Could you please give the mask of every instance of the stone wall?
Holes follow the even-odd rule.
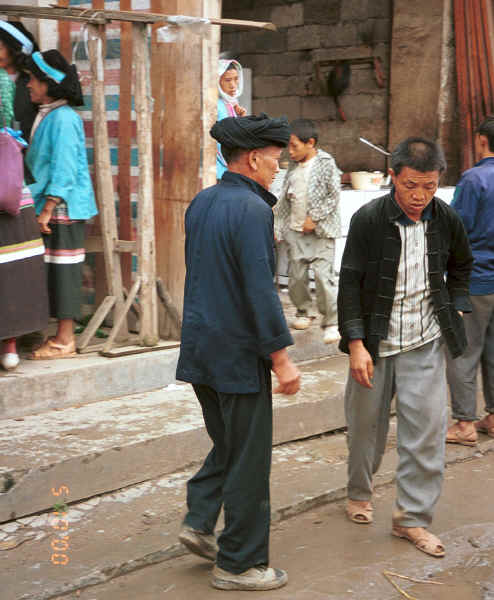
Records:
[[[388,135],[388,85],[392,8],[392,0],[223,0],[222,17],[274,22],[279,32],[222,29],[222,51],[227,51],[253,70],[253,112],[264,111],[273,116],[284,114],[290,119],[302,117],[315,119],[320,131],[320,146],[333,154],[340,168],[346,171],[385,169],[385,160],[383,156],[360,143],[357,139],[361,136],[386,147]],[[351,64],[351,84],[340,100],[348,121],[342,122],[337,114],[333,99],[324,93],[316,76],[316,62],[331,60],[360,60],[370,58],[373,53],[381,58],[386,80],[385,88],[377,87],[372,62]],[[366,33],[373,32],[373,49],[362,40]],[[324,82],[332,66],[320,66]]]

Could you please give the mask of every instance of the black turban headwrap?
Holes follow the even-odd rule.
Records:
[[[66,74],[65,78],[59,83],[50,78],[45,72],[41,70],[30,56],[26,61],[25,66],[26,70],[30,71],[36,79],[48,83],[48,95],[54,99],[66,99],[71,106],[83,106],[83,100],[82,90],[75,65],[70,65],[58,50],[53,49],[41,53],[44,60],[48,65],[61,72]]]
[[[243,117],[229,117],[216,122],[210,131],[210,135],[215,139],[223,146],[230,149],[239,148],[250,150],[273,145],[285,147],[288,144],[290,136],[290,130],[288,121],[286,117],[274,118],[269,118],[267,114],[261,112],[259,116],[254,115]]]

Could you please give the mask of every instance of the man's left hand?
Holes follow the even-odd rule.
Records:
[[[312,219],[309,215],[307,215],[303,225],[303,233],[306,234],[311,233],[315,230],[316,226]]]

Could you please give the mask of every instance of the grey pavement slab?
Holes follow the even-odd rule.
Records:
[[[0,419],[10,419],[48,411],[154,389],[165,386],[174,381],[178,351],[177,347],[137,355],[111,358],[105,358],[96,353],[82,354],[70,359],[48,360],[38,361],[22,360],[18,368],[12,372],[6,372],[0,369]]]
[[[0,523],[50,508],[54,502],[50,489],[65,485],[71,490],[70,500],[75,501],[144,481],[185,468],[188,464],[199,461],[210,448],[210,441],[204,427],[201,410],[190,385],[174,382],[160,389],[39,414],[3,420],[0,432],[0,486],[4,493],[0,493]],[[339,356],[302,364],[302,391],[293,397],[274,395],[274,443],[278,444],[315,435],[344,427],[343,396],[346,373],[347,357]]]
[[[93,586],[159,562],[163,571],[186,551],[176,540],[185,508],[185,483],[198,467],[192,468],[84,501],[70,504],[62,515],[48,513],[20,519],[0,526],[0,567],[2,587],[2,600],[45,600],[80,589],[87,599],[108,600]],[[284,528],[290,526],[286,518],[344,498],[346,494],[346,437],[342,432],[278,446],[273,450],[272,491],[272,506],[273,522]],[[494,481],[494,440],[482,436],[480,446],[473,448],[447,445],[447,460],[450,465],[473,458],[480,458],[470,463],[473,478],[480,468],[487,487]],[[395,429],[392,423],[387,453],[375,481],[376,510],[380,521],[381,487],[393,481],[397,459],[394,448]],[[457,514],[442,502],[437,511],[438,523],[452,522],[454,527],[461,524]],[[455,494],[464,503],[468,503],[466,488],[470,494],[473,483],[467,480],[456,484]],[[482,488],[484,513],[478,512],[477,524],[488,517],[490,503]],[[299,533],[299,538],[290,542],[304,550],[308,547],[309,538]],[[343,544],[336,532],[327,531],[327,543]],[[355,536],[375,529],[351,525]],[[373,551],[373,546],[360,543],[359,553]],[[349,547],[344,554],[351,561],[353,547]],[[451,481],[451,472],[446,470],[446,482]],[[434,531],[442,533],[443,529],[435,524]],[[386,523],[388,529],[391,514],[389,510]],[[349,596],[360,600],[363,596]],[[207,590],[207,572],[204,584]],[[491,509],[489,519],[494,519]]]

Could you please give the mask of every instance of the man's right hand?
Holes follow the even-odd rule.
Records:
[[[349,341],[350,363],[351,374],[355,381],[361,385],[368,388],[373,388],[372,380],[374,369],[373,361],[369,353],[365,347],[362,340],[358,339]]]
[[[272,364],[272,369],[278,380],[279,385],[274,391],[274,393],[281,393],[287,395],[292,395],[298,392],[300,388],[300,381],[301,375],[298,369],[288,356],[286,349],[285,348],[271,354]]]

